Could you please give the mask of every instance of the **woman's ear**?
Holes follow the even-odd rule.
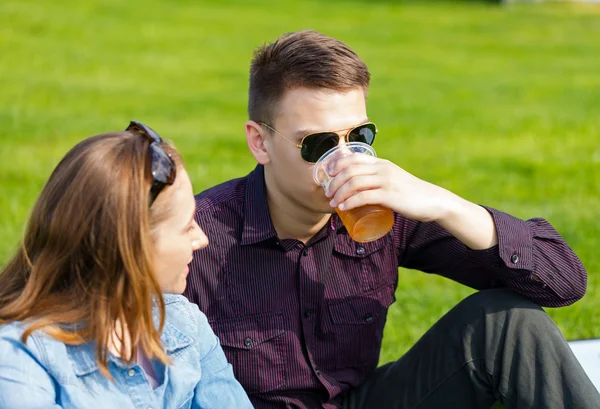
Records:
[[[246,122],[245,127],[247,143],[250,151],[253,155],[259,164],[265,165],[269,163],[270,159],[269,155],[263,134],[265,135],[266,129],[256,122],[251,120]]]

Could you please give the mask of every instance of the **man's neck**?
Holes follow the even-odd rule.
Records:
[[[269,189],[269,181],[266,177],[267,202],[273,225],[280,240],[289,239],[295,239],[301,241],[305,244],[329,222],[331,214],[326,214],[312,213],[290,200],[276,189]]]

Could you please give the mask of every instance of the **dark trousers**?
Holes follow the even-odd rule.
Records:
[[[539,305],[506,289],[493,289],[479,292],[465,299],[443,317],[400,359],[380,367],[359,387],[349,394],[344,403],[344,409],[488,409],[500,404],[506,409],[518,408],[553,409],[583,409],[600,408],[600,395],[583,370],[557,326]]]

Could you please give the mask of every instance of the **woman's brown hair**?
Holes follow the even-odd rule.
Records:
[[[21,320],[26,328],[21,338],[24,343],[35,330],[42,330],[61,342],[74,345],[95,341],[97,359],[101,372],[109,378],[107,345],[115,334],[129,333],[131,349],[121,348],[121,359],[130,363],[140,346],[149,357],[154,357],[165,363],[169,362],[160,340],[165,312],[164,302],[152,266],[152,229],[164,216],[165,204],[158,200],[148,207],[152,177],[148,165],[149,140],[133,132],[117,132],[98,135],[85,139],[69,151],[54,170],[34,206],[19,249],[0,274],[0,325]],[[174,148],[163,142],[161,146],[169,153],[179,168],[181,161]],[[152,308],[159,308],[158,328],[153,321]]]

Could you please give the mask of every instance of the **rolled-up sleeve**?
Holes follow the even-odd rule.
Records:
[[[551,224],[540,218],[522,220],[492,208],[485,207],[493,217],[497,229],[498,245],[485,250],[473,250],[469,248],[436,223],[421,223],[401,218],[396,223],[395,232],[399,255],[399,265],[405,267],[444,276],[476,289],[483,289],[497,287],[507,287],[545,307],[557,307],[569,305],[582,298],[586,291],[587,279],[585,268],[577,256]]]

